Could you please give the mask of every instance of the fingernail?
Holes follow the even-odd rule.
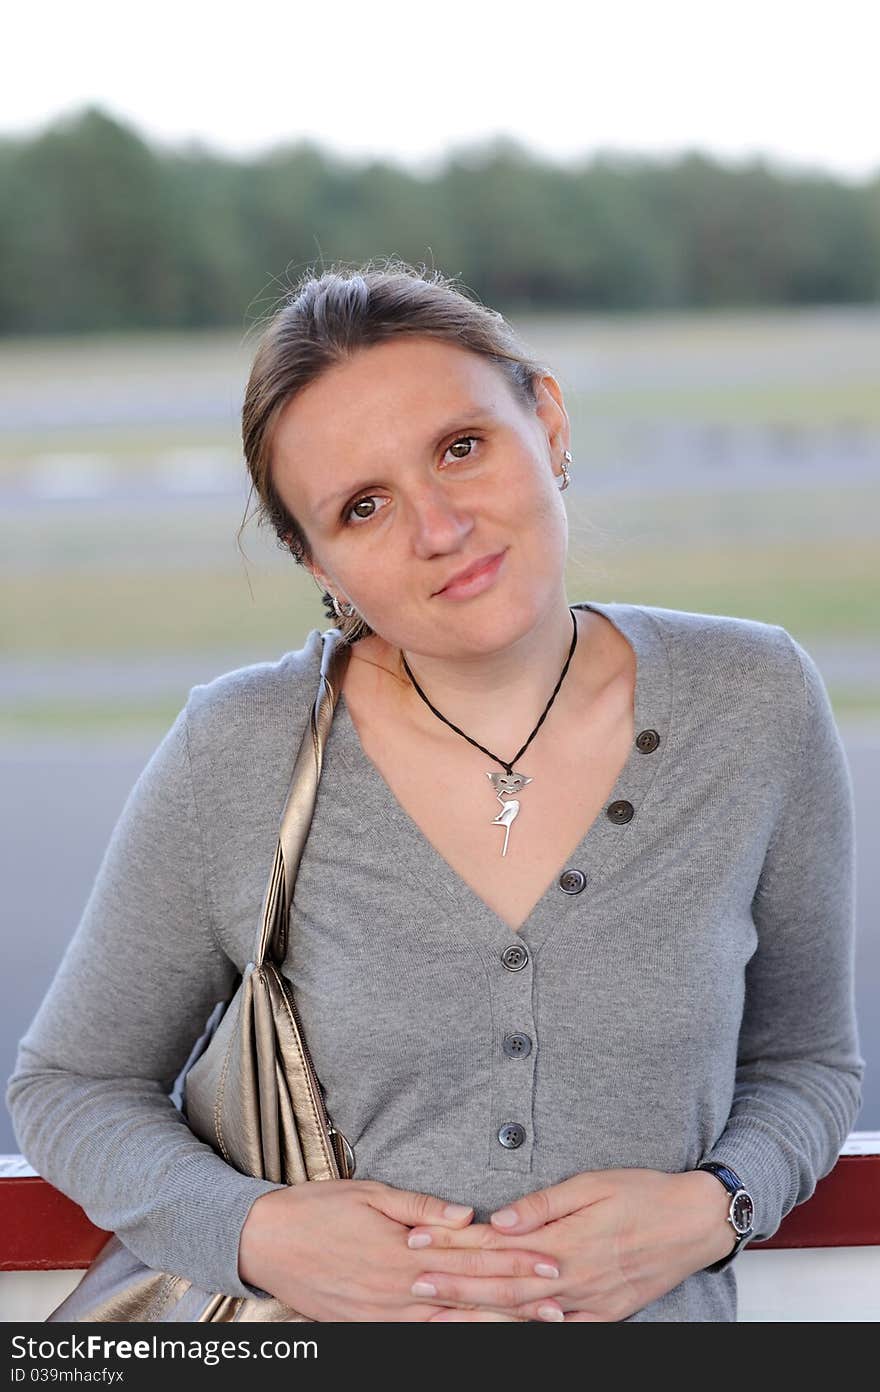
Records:
[[[471,1206],[466,1206],[458,1204],[447,1204],[443,1210],[445,1218],[452,1220],[458,1220],[467,1216],[473,1211]]]
[[[414,1283],[411,1288],[411,1294],[415,1295],[434,1296],[437,1294],[436,1287],[429,1282],[419,1280]]]
[[[420,1248],[431,1244],[432,1238],[430,1234],[424,1233],[413,1233],[408,1238],[408,1247],[413,1248]]]
[[[506,1227],[513,1227],[518,1221],[518,1217],[514,1209],[509,1208],[505,1208],[491,1215],[491,1219],[497,1226]]]
[[[559,1270],[554,1266],[547,1263],[537,1263],[534,1268],[536,1274],[546,1277],[555,1278],[559,1277]]]
[[[564,1314],[562,1310],[556,1307],[544,1306],[538,1309],[539,1317],[543,1320],[554,1322],[564,1322]]]

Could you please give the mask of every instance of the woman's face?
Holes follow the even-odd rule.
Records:
[[[353,358],[326,371],[286,406],[278,421],[272,447],[272,476],[279,496],[304,530],[312,551],[311,570],[324,589],[353,604],[374,631],[392,645],[430,656],[461,656],[496,650],[524,635],[563,596],[568,524],[558,485],[562,451],[569,446],[569,423],[557,382],[548,375],[541,380],[537,409],[519,400],[503,374],[490,360],[446,340],[404,336],[358,351]],[[440,593],[455,574],[500,553],[500,564],[466,590]]]

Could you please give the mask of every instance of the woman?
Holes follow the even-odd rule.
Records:
[[[558,381],[527,355],[503,320],[444,281],[399,265],[306,279],[265,329],[247,388],[242,436],[264,516],[325,592],[353,649],[327,747],[314,819],[297,879],[288,968],[331,1117],[355,1146],[355,1179],[287,1188],[240,1175],[192,1135],[168,1095],[209,1014],[246,963],[295,752],[318,681],[320,631],[296,651],[197,688],[139,780],[116,828],[76,937],[22,1046],[8,1097],[21,1148],[37,1169],[151,1265],[232,1294],[270,1293],[314,1320],[735,1320],[734,1256],[751,1237],[767,1237],[833,1166],[859,1107],[862,1068],[852,1004],[854,831],[850,777],[824,685],[811,656],[780,626],[617,602],[568,604],[564,589],[571,429]]]

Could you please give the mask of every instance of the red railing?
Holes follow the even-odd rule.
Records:
[[[92,1224],[80,1207],[46,1182],[33,1175],[0,1176],[0,1270],[15,1271],[80,1269],[88,1266],[110,1235]],[[811,1198],[791,1211],[770,1241],[751,1244],[750,1250],[880,1245],[880,1153],[842,1155],[833,1171],[819,1182]]]

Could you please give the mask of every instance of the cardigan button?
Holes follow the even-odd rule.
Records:
[[[506,969],[510,971],[518,971],[524,968],[528,962],[528,954],[525,948],[517,944],[511,944],[501,952],[501,960]]]
[[[522,1145],[525,1139],[525,1129],[518,1123],[507,1123],[500,1128],[498,1132],[498,1139],[502,1146],[509,1149],[515,1149]]]
[[[650,753],[656,750],[660,741],[660,737],[657,731],[653,729],[645,729],[639,733],[635,741],[636,746],[639,751],[643,753]]]
[[[505,1055],[512,1058],[526,1057],[530,1054],[532,1047],[532,1039],[525,1033],[517,1032],[506,1036],[503,1041],[502,1047]]]
[[[573,895],[582,892],[586,884],[586,877],[582,871],[578,869],[567,869],[560,876],[558,883],[563,892]]]
[[[618,800],[610,804],[606,810],[606,814],[611,821],[616,824],[621,825],[629,822],[634,815],[634,809],[632,804],[626,800]]]

